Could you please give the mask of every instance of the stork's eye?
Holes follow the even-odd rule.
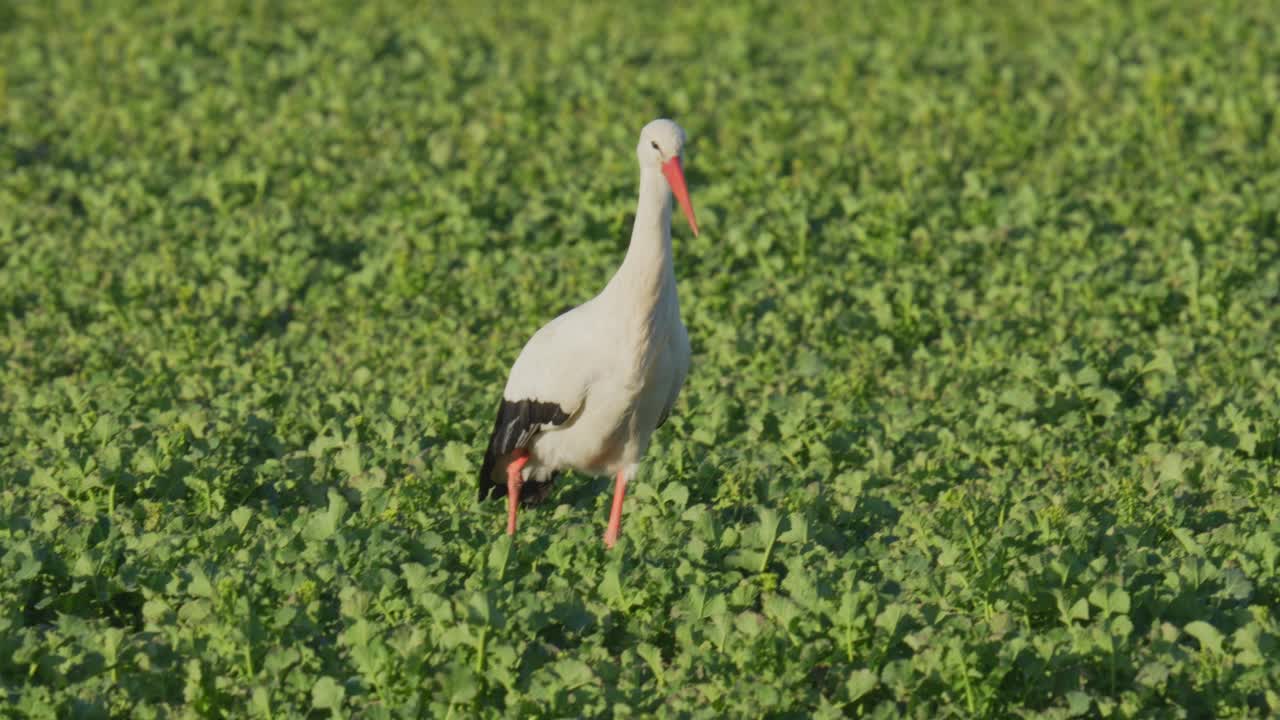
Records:
[[[651,145],[654,149],[659,151],[660,153],[660,149],[659,146],[656,141],[651,141]]]

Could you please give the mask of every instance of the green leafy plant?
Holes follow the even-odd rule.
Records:
[[[1269,717],[1280,713],[1280,363],[1277,359],[1280,217],[1276,12],[1265,3],[854,4],[813,0],[727,4],[265,3],[0,3],[0,671],[0,715],[7,717],[1119,717]],[[618,553],[600,548],[608,482],[568,475],[510,543],[500,505],[474,503],[474,473],[506,370],[536,323],[598,291],[621,258],[634,209],[636,132],[664,114],[690,131],[686,169],[703,233],[674,232],[682,311],[695,347],[692,376],[631,494]]]

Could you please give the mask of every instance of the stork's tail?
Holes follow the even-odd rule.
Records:
[[[562,424],[570,418],[556,403],[530,400],[511,401],[504,399],[499,406],[493,430],[490,437],[478,479],[478,502],[507,496],[506,471],[517,449],[528,447],[534,436],[544,428]],[[522,504],[534,505],[546,498],[559,472],[544,473],[532,472],[520,495]]]

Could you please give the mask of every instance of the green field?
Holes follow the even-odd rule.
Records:
[[[1272,2],[786,2],[565,4],[225,2],[0,2],[0,717],[976,717],[1239,718],[1280,714],[1280,3]],[[508,367],[538,325],[598,292],[624,254],[636,195],[635,137],[655,116],[675,117],[691,136],[684,165],[703,234],[675,224],[676,270],[695,366],[631,493],[617,550],[603,550],[610,480],[569,476],[508,543],[503,503],[476,504],[476,474]]]

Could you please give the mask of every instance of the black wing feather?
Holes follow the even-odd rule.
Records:
[[[526,447],[541,428],[546,425],[561,425],[569,419],[569,415],[557,403],[532,400],[509,401],[504,399],[499,406],[494,428],[489,441],[479,477],[478,500],[503,497],[508,493],[504,477],[498,464],[517,449]]]

